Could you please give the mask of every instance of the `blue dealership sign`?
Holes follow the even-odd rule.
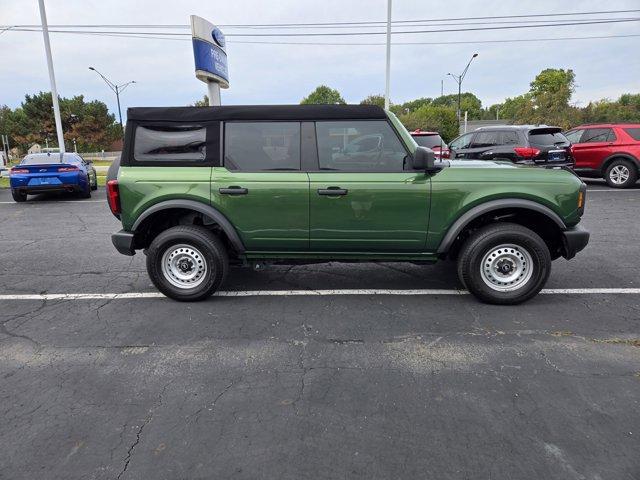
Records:
[[[226,44],[224,35],[221,30],[201,17],[191,16],[192,37],[196,77],[205,82],[214,82],[219,83],[222,88],[229,88],[229,79],[227,59],[227,55],[225,49]]]

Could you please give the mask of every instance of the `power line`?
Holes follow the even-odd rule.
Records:
[[[392,45],[441,45],[474,44],[511,43],[554,41],[605,39],[630,38],[640,37],[640,34],[623,34],[621,35],[606,35],[574,37],[562,37],[522,39],[480,40],[458,41],[447,41],[425,42],[420,41],[412,42],[393,42]],[[386,43],[380,42],[303,42],[256,40],[231,40],[228,44],[275,45],[328,46],[382,46]],[[185,42],[191,41],[190,38],[164,37],[151,34],[118,34],[102,32],[67,31],[63,33],[69,33],[94,36],[164,40],[180,41]],[[20,31],[36,31],[34,30],[17,30]]]
[[[536,14],[509,15],[497,16],[461,17],[430,19],[406,20],[392,20],[392,24],[403,24],[427,22],[442,22],[470,20],[504,19],[546,17],[590,15],[603,14],[635,13],[640,12],[640,9],[632,9],[628,10],[617,10],[574,12]],[[376,24],[381,25],[386,24],[386,21],[359,21],[357,22],[323,22],[301,23],[245,24],[219,24],[220,27],[228,27],[232,28],[239,27],[245,28],[258,27],[270,28],[275,27],[296,27],[327,26],[348,25],[352,26]],[[190,28],[189,24],[55,24],[49,26],[56,28],[150,28]],[[29,28],[38,27],[41,25],[28,25],[13,25],[16,27]],[[2,28],[9,25],[0,26]]]
[[[621,23],[640,21],[640,18],[630,18],[626,19],[615,19],[591,21],[570,22],[546,24],[507,26],[464,28],[427,30],[403,31],[398,31],[392,32],[393,35],[408,34],[439,33],[444,33],[476,31],[511,30],[516,29],[587,25]],[[232,33],[225,35],[228,37],[313,37],[336,36],[360,36],[385,35],[385,32],[340,32],[322,33],[306,32],[304,33]],[[181,36],[190,37],[191,33],[161,32],[132,32],[118,31],[60,30],[50,29],[49,32],[62,33],[80,33],[93,34],[97,33],[106,34],[133,35],[149,34],[165,36]],[[11,31],[41,31],[37,28],[16,28]]]

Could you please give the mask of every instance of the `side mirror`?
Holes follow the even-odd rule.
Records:
[[[412,159],[412,166],[413,170],[424,171],[431,171],[435,170],[435,155],[433,151],[425,147],[419,146],[414,153]]]

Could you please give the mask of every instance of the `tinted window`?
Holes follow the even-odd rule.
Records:
[[[468,133],[463,135],[452,141],[449,145],[451,149],[460,149],[469,148],[469,144],[472,138],[473,134],[474,133]]]
[[[500,143],[501,132],[497,131],[481,131],[476,134],[471,145],[471,148],[475,148],[488,147],[501,144]]]
[[[204,161],[205,155],[206,129],[200,126],[138,126],[135,131],[134,152],[134,159],[139,162],[189,161]]]
[[[581,139],[581,143],[590,143],[603,142],[610,141],[609,138],[612,133],[611,129],[607,128],[595,128],[593,129],[587,129]]]
[[[61,163],[61,157],[59,153],[48,155],[29,155],[25,156],[21,163],[23,165],[35,165],[46,164]]]
[[[296,122],[232,122],[225,124],[225,150],[224,157],[225,167],[231,170],[258,171],[281,170],[300,170],[300,124]]]
[[[439,135],[421,135],[419,136],[415,136],[413,137],[417,144],[429,148],[438,147],[446,145],[442,139]]]
[[[513,131],[503,131],[502,134],[501,144],[504,145],[517,145],[519,142],[519,140],[517,132]]]
[[[638,140],[640,141],[640,128],[628,128],[624,129],[627,134],[630,135],[633,139]]]
[[[563,134],[559,132],[555,133],[537,133],[534,131],[529,133],[529,141],[531,145],[540,146],[552,146],[556,145],[569,143],[567,139]]]
[[[580,143],[580,140],[584,130],[582,129],[579,130],[575,130],[565,133],[565,137],[566,137],[568,141],[574,144],[576,143]]]
[[[407,152],[390,126],[386,121],[342,121],[340,122],[316,122],[316,126],[319,166],[321,170],[364,171],[377,171],[386,172],[403,170],[404,162]]]

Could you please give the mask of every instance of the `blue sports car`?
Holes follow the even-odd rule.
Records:
[[[97,190],[97,181],[96,172],[91,162],[86,161],[76,153],[40,153],[26,155],[20,164],[10,169],[10,183],[13,199],[17,202],[23,202],[27,200],[27,195],[55,191],[77,192],[82,198],[91,198],[91,190]]]

